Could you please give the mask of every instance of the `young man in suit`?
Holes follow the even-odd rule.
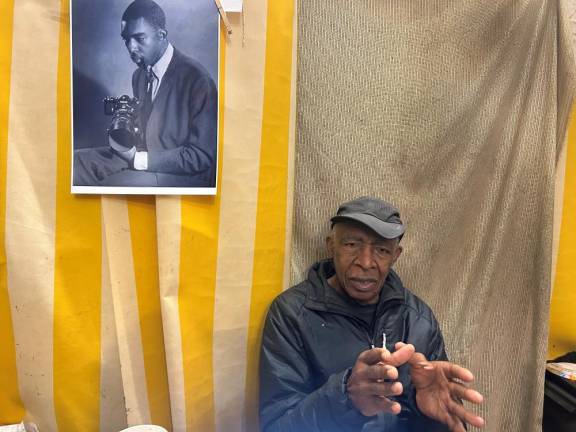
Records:
[[[146,186],[215,187],[217,151],[217,87],[207,72],[198,62],[181,53],[169,42],[165,14],[161,7],[152,0],[135,0],[125,10],[121,23],[121,34],[131,59],[138,67],[132,77],[133,94],[139,101],[138,110],[139,139],[130,147],[123,147],[111,142],[111,146],[75,151],[74,164],[74,185],[107,186]]]

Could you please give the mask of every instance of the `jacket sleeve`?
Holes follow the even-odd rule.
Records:
[[[151,171],[178,174],[198,174],[215,168],[216,164],[217,121],[217,90],[212,80],[206,76],[197,80],[189,90],[192,94],[185,100],[189,101],[188,106],[182,108],[182,112],[187,112],[189,127],[187,139],[175,148],[159,151],[149,151],[148,158],[148,169]]]
[[[278,298],[272,305],[267,315],[263,337],[260,362],[260,415],[261,431],[266,432],[318,432],[359,431],[366,422],[373,418],[364,416],[351,405],[344,391],[345,383],[349,370],[331,375],[325,383],[316,384],[298,330],[297,317],[289,313],[288,307]]]
[[[448,357],[446,353],[444,340],[439,324],[436,319],[433,313],[431,312],[431,316],[430,329],[428,338],[427,351],[424,353],[427,359],[431,361],[448,361]]]

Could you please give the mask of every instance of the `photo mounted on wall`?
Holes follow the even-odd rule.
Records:
[[[187,194],[208,195],[215,194],[218,156],[218,82],[219,60],[219,15],[214,0],[71,0],[72,104],[72,193],[125,194]]]

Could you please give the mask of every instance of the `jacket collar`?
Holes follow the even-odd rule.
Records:
[[[311,309],[349,314],[349,306],[345,299],[330,286],[328,280],[335,272],[332,259],[327,259],[318,262],[313,265],[309,271],[308,280],[313,288],[309,292],[306,299],[305,306]],[[391,303],[400,302],[405,303],[405,290],[399,277],[393,270],[390,270],[380,294],[378,305],[378,310]]]
[[[154,74],[158,80],[159,84],[160,85],[172,59],[174,52],[173,46],[169,43],[165,51],[158,61],[152,66],[152,70]]]
[[[160,83],[160,85],[156,94],[156,98],[161,98],[168,94],[167,92],[172,85],[174,80],[174,75],[178,65],[182,61],[183,55],[178,49],[173,47],[172,55],[164,73],[163,78]]]

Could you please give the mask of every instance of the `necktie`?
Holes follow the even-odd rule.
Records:
[[[153,71],[151,66],[147,66],[146,73],[146,92],[144,96],[140,110],[140,124],[142,132],[142,140],[143,148],[138,150],[146,150],[146,133],[147,125],[151,112],[153,103],[152,98],[154,83],[156,77]]]

